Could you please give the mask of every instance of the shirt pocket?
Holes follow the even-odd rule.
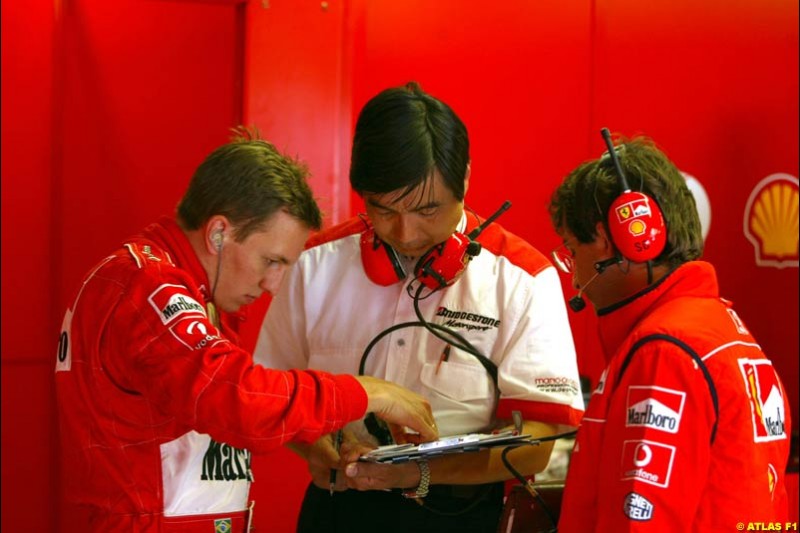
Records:
[[[491,398],[492,390],[491,378],[482,366],[470,365],[456,362],[444,361],[440,363],[424,363],[420,378],[423,385],[429,389],[434,396],[439,395],[460,402],[469,402],[479,400],[485,400]]]

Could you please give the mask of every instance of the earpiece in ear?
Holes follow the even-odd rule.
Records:
[[[222,248],[223,244],[223,235],[221,230],[219,230],[212,234],[211,238],[212,242],[218,251]]]

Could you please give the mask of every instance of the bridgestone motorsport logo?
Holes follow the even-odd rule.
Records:
[[[629,386],[626,405],[627,413],[626,427],[645,427],[663,431],[674,434],[678,432],[684,406],[686,393],[656,386]]]
[[[437,311],[436,316],[446,319],[442,325],[452,328],[457,328],[467,330],[485,331],[493,328],[497,328],[500,324],[500,320],[497,319],[463,311],[454,311],[442,306]]]
[[[163,324],[168,324],[177,318],[183,315],[206,316],[204,307],[191,296],[189,290],[184,286],[168,284],[164,284],[159,287],[148,297],[148,301],[158,313]]]

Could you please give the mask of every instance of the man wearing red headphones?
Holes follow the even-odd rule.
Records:
[[[521,413],[523,432],[538,437],[573,429],[578,424],[583,406],[572,338],[557,272],[547,258],[517,237],[463,207],[470,180],[469,145],[466,127],[450,107],[411,84],[385,90],[369,101],[360,113],[355,129],[350,172],[351,187],[366,201],[366,217],[353,219],[313,236],[268,311],[256,350],[257,360],[276,368],[304,367],[378,376],[408,387],[430,399],[441,436],[489,431],[512,426],[512,412]],[[395,532],[424,531],[496,532],[503,503],[503,480],[510,478],[497,449],[400,464],[341,463],[333,438],[325,436],[313,445],[293,448],[307,460],[312,477],[299,518],[298,531]],[[382,443],[380,430],[368,422],[347,425],[340,457],[353,458],[359,451]],[[546,467],[553,443],[517,448],[507,457],[526,476]],[[330,491],[329,469],[340,468]]]
[[[604,129],[608,153],[573,170],[554,193],[550,207],[552,222],[565,243],[554,252],[555,262],[572,277],[578,295],[571,304],[575,310],[581,308],[584,293],[598,314],[600,339],[608,364],[593,392],[574,447],[561,512],[559,532],[612,531],[734,531],[749,523],[784,523],[788,507],[784,479],[789,451],[790,419],[786,392],[772,364],[728,301],[720,297],[714,266],[698,260],[704,248],[701,227],[693,197],[678,169],[648,139],[640,138],[613,147],[610,136]]]

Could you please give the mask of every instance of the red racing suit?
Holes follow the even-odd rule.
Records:
[[[596,531],[600,532],[645,531],[683,532],[736,531],[738,523],[784,523],[788,511],[784,477],[789,451],[790,420],[786,393],[777,373],[728,301],[720,298],[715,271],[708,262],[687,262],[652,287],[616,305],[598,311],[601,342],[610,361],[590,399],[576,441],[566,482],[559,529],[561,533]]]
[[[235,345],[237,315],[221,314],[220,329],[207,317],[208,279],[188,240],[175,222],[166,218],[148,228],[105,259],[88,274],[63,321],[55,377],[61,434],[63,495],[69,507],[78,506],[83,514],[79,531],[186,532],[244,531],[250,481],[250,451],[272,450],[292,440],[311,442],[365,413],[368,397],[354,377],[311,371],[275,371],[254,364],[251,355]]]

